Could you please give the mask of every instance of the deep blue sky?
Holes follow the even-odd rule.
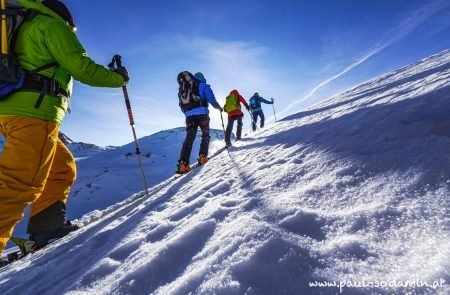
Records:
[[[164,1],[65,0],[72,11],[78,28],[78,36],[90,55],[97,63],[106,65],[115,53],[121,54],[131,76],[129,87],[138,135],[142,137],[163,129],[184,126],[184,118],[178,107],[176,75],[183,70],[202,71],[222,105],[228,92],[236,88],[247,100],[256,90],[265,98],[275,97],[277,112],[282,116],[297,112],[303,108],[357,84],[450,47],[450,2],[446,0],[383,0],[371,1],[349,0],[327,0],[305,1],[298,0],[258,1],[254,0],[228,1],[201,0],[197,1],[168,0]],[[63,122],[62,131],[75,140],[104,145],[120,145],[133,141],[120,89],[93,88],[76,83],[72,103],[73,112]],[[219,113],[212,111],[212,127],[221,128]],[[273,114],[271,106],[264,106],[267,117]],[[250,121],[246,118],[246,128]]]

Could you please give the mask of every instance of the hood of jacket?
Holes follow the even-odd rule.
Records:
[[[206,83],[206,79],[200,76],[201,75],[196,75],[194,76],[199,82],[204,83]]]
[[[231,94],[229,95],[234,94],[238,96],[241,94],[236,90],[232,90],[230,93]]]
[[[60,21],[70,27],[68,23],[59,15],[54,11],[51,9],[47,7],[39,1],[29,0],[18,0],[19,3],[27,9],[33,10],[51,17]]]

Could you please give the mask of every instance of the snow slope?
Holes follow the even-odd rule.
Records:
[[[77,180],[72,188],[68,199],[67,214],[70,219],[78,218],[93,210],[102,210],[126,198],[137,190],[143,187],[140,169],[135,154],[135,142],[119,147],[100,147],[93,144],[75,142],[60,132],[60,136],[74,155],[77,163]],[[185,138],[185,128],[177,128],[159,132],[155,134],[141,138],[139,142],[143,158],[143,163],[149,187],[157,184],[173,175],[175,170],[182,144]],[[213,153],[217,149],[224,145],[223,141],[224,135],[222,130],[211,129],[211,139],[210,152]],[[26,228],[29,217],[25,217],[16,227],[13,236],[22,237],[27,237]],[[195,162],[198,154],[201,135],[198,131],[190,161]]]
[[[78,152],[77,167],[79,172],[77,180],[72,189],[68,200],[69,217],[77,218],[94,209],[103,209],[120,201],[143,187],[140,170],[135,153],[135,144],[132,142],[126,145],[93,155],[83,156]],[[182,145],[185,138],[185,128],[178,128],[159,132],[139,139],[144,168],[149,187],[156,185],[174,174]],[[224,131],[211,129],[211,137],[210,154],[223,145]],[[191,162],[196,162],[201,136],[199,131],[191,155]]]
[[[58,242],[0,271],[0,294],[336,294],[341,291],[346,294],[447,294],[450,290],[449,286],[406,288],[394,287],[394,281],[418,280],[432,284],[450,280],[450,245],[448,204],[450,183],[450,49],[436,55],[363,84],[273,125],[245,139],[233,148],[230,156],[224,153],[213,159],[204,167],[181,178],[167,180],[151,189],[151,196],[147,199],[140,193],[103,211],[96,211],[86,215],[79,221],[84,227]],[[313,287],[315,281],[340,284],[348,281],[363,284],[373,283],[372,287]],[[134,187],[141,188],[137,180]]]

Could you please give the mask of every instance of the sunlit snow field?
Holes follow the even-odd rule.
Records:
[[[358,86],[246,137],[231,149],[231,156],[225,152],[213,159],[205,166],[181,178],[171,178],[152,187],[149,199],[139,193],[103,211],[94,211],[78,220],[84,227],[58,242],[0,271],[0,294],[322,294],[369,294],[416,293],[444,294],[450,291],[448,286],[406,288],[384,285],[392,282],[419,281],[428,283],[450,281],[449,197],[450,193],[450,49],[441,53]],[[360,288],[348,286],[341,288],[312,286],[317,282],[339,283],[348,282],[374,284]],[[136,192],[142,189],[138,178],[133,187]]]

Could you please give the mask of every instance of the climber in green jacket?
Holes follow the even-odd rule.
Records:
[[[91,60],[75,34],[75,26],[73,18],[69,10],[62,2],[55,0],[36,1],[30,0],[18,0],[32,15],[28,17],[17,32],[14,52],[21,67],[26,72],[24,86],[0,101],[0,132],[7,140],[0,158],[0,253],[4,248],[13,231],[15,224],[21,220],[26,206],[31,204],[31,209],[28,230],[31,239],[39,245],[45,245],[49,240],[61,237],[78,228],[66,220],[66,209],[65,205],[70,189],[76,177],[76,168],[74,159],[71,153],[58,137],[59,127],[69,107],[69,100],[72,93],[73,79],[92,86],[103,87],[121,87],[129,81],[128,74],[125,68],[121,67],[112,71]]]

